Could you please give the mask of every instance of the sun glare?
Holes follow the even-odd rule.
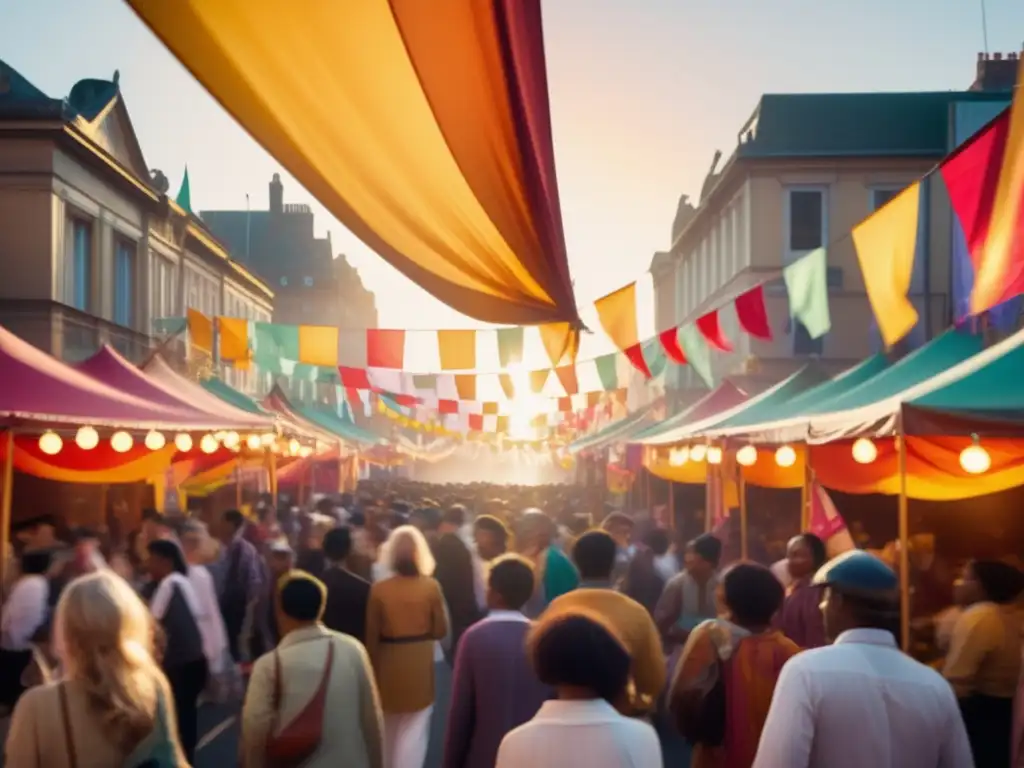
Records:
[[[540,399],[531,392],[529,373],[520,365],[513,365],[508,368],[508,372],[513,384],[515,396],[509,401],[509,437],[516,440],[535,439],[537,430],[531,425],[532,418],[538,413],[540,405]]]

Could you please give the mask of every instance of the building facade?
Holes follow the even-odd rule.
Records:
[[[945,155],[1009,103],[1011,90],[986,90],[986,83],[1006,84],[990,70],[1018,64],[1015,56],[980,58],[977,82],[964,92],[765,95],[738,134],[736,148],[719,169],[717,153],[695,208],[683,197],[674,223],[672,249],[655,255],[651,264],[659,329],[689,322],[719,306],[723,328],[735,347],[731,353],[713,353],[715,376],[745,376],[765,384],[780,380],[813,358],[835,374],[881,348],[850,231],[907,185],[923,178],[917,257],[910,295],[921,319],[907,343],[921,343],[950,325],[954,314],[951,263],[957,227],[940,175],[928,173]],[[820,339],[811,339],[800,324],[790,320],[787,293],[779,276],[781,268],[820,247],[827,248],[831,331]],[[758,340],[742,332],[729,299],[766,280],[766,306],[774,335],[771,341]],[[704,387],[688,368],[679,367],[669,386],[687,392]]]
[[[167,179],[147,166],[120,91],[116,72],[112,80],[81,80],[64,100],[49,97],[0,60],[0,324],[44,350],[70,362],[86,358],[107,342],[137,363],[163,343],[170,352],[182,344],[166,345],[166,331],[158,321],[183,315],[191,307],[209,315],[224,314],[269,321],[273,311],[273,289],[235,261],[198,218],[176,205],[167,195]],[[240,376],[235,383],[251,390],[256,382]]]
[[[330,236],[315,237],[313,212],[308,205],[284,203],[283,183],[276,173],[269,185],[269,211],[203,211],[200,216],[213,233],[225,243],[239,260],[273,287],[275,294],[274,322],[291,324],[326,325],[347,329],[364,329],[377,327],[377,312],[374,295],[363,284],[357,270],[350,265],[344,255],[334,256]]]

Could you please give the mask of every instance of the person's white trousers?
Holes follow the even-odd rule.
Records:
[[[384,768],[423,768],[429,746],[430,727],[433,704],[424,709],[412,713],[384,714]]]

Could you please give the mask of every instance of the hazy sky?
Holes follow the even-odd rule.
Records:
[[[593,299],[645,274],[653,253],[669,246],[670,227],[680,193],[696,196],[716,147],[727,156],[736,145],[736,135],[762,93],[963,89],[973,80],[977,52],[983,48],[980,0],[544,0],[546,45],[562,210],[577,298],[587,321]],[[52,96],[64,96],[79,77],[109,77],[119,69],[123,94],[149,166],[165,171],[175,191],[186,163],[190,172],[194,209],[244,209],[247,192],[255,209],[267,207],[267,183],[280,166],[234,123],[119,0],[0,0],[0,57]],[[282,170],[286,201],[313,203],[319,231],[330,228],[336,249],[346,254],[376,294],[381,326],[409,328],[476,327],[480,324],[457,314],[416,287],[351,236]],[[993,51],[1019,50],[1024,39],[1024,1],[987,0],[989,49]],[[640,290],[647,308],[640,330],[652,331],[649,287]]]

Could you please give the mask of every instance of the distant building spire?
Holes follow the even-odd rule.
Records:
[[[186,165],[180,189],[176,197],[176,203],[187,212],[191,214],[193,213],[191,205],[190,184],[188,170]]]

